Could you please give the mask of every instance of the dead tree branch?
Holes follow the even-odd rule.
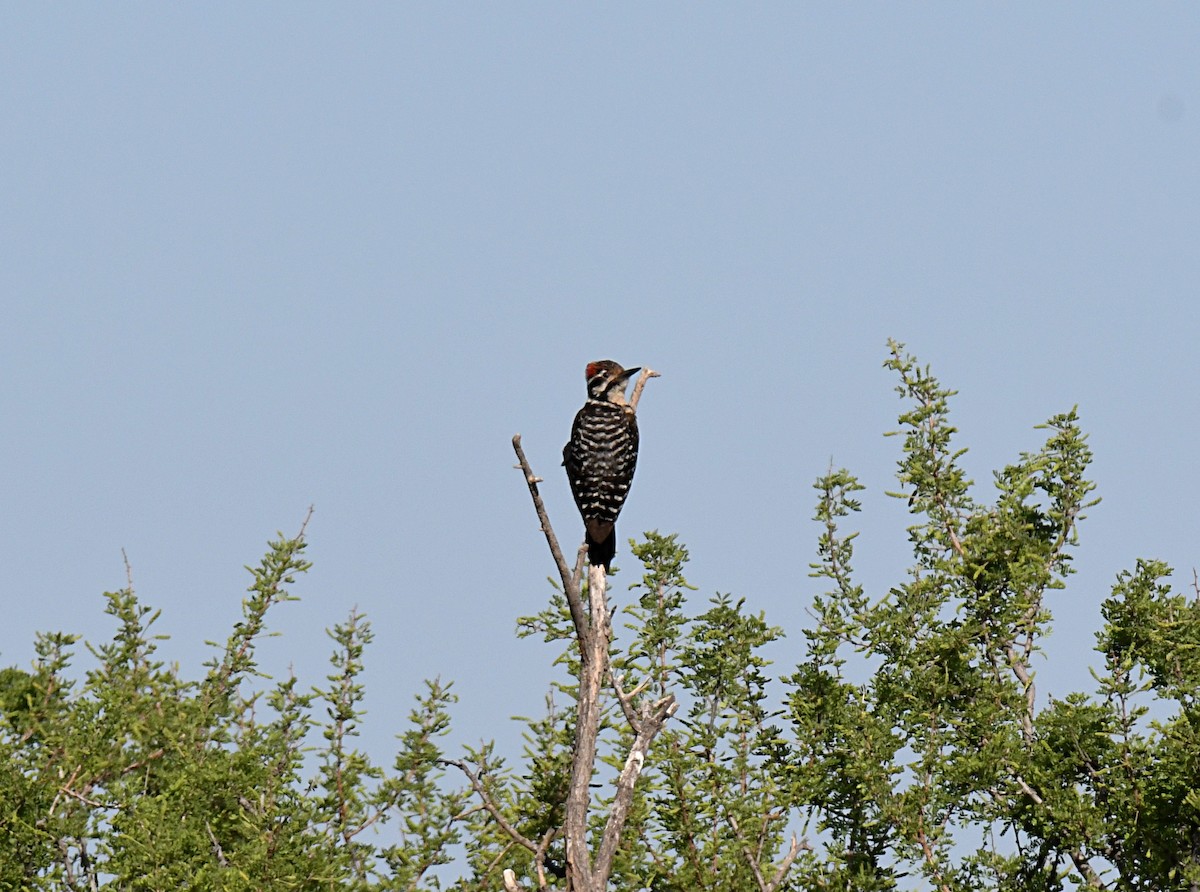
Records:
[[[605,892],[637,782],[652,742],[678,706],[672,693],[655,701],[634,703],[645,688],[640,684],[628,695],[622,690],[620,678],[612,677],[610,658],[612,630],[607,598],[607,578],[604,566],[589,566],[587,606],[581,590],[586,546],[579,548],[574,569],[567,565],[538,490],[540,479],[534,474],[523,451],[520,435],[515,435],[513,445],[551,554],[558,568],[576,634],[580,660],[580,668],[571,770],[562,835],[565,841],[568,888],[574,892]],[[616,793],[594,861],[588,843],[588,819],[603,705],[603,684],[610,677],[618,701],[635,737],[616,785]],[[545,835],[536,846],[504,822],[500,826],[517,843],[534,852],[537,864],[539,888],[546,888],[543,864],[546,848],[557,833]],[[500,822],[499,810],[489,803],[481,784],[463,764],[447,760],[467,772],[490,814]],[[659,374],[644,367],[629,402],[635,410],[647,380]],[[504,872],[505,889],[511,892],[521,889],[511,871]]]
[[[567,870],[576,892],[599,892],[603,887],[595,884],[587,839],[591,781],[594,770],[602,707],[600,696],[601,686],[607,667],[611,629],[607,618],[606,575],[603,565],[589,566],[589,594],[590,622],[579,637],[580,661],[577,713],[570,779],[566,807],[565,834]]]
[[[749,844],[733,816],[726,814],[726,820],[737,838],[745,858],[754,876],[760,892],[777,892],[782,886],[783,882],[795,859],[801,851],[812,849],[807,840],[801,840],[793,833],[789,849],[779,864],[770,880],[765,877],[758,862],[758,854],[751,850]],[[759,852],[761,855],[761,844]]]
[[[507,836],[515,843],[536,854],[539,847],[523,835],[507,820],[483,784],[478,772],[472,771],[469,765],[463,760],[449,759],[442,758],[437,760],[438,764],[445,766],[453,766],[459,769],[468,779],[473,789],[479,797],[484,808]]]
[[[660,376],[660,373],[644,366],[636,382],[629,402],[631,407],[636,411],[637,406],[646,383],[651,378]]]
[[[576,572],[572,573],[565,560],[538,489],[538,483],[542,481],[532,471],[521,445],[521,438],[518,434],[513,437],[512,442],[533,501],[534,506],[553,558],[558,568],[564,591],[578,638],[582,640],[587,631],[588,623],[579,589],[582,563],[585,550],[581,548],[576,565]]]
[[[635,732],[635,738],[624,766],[617,780],[616,791],[597,856],[595,868],[598,888],[604,888],[610,875],[622,832],[632,802],[636,782],[644,766],[651,744],[667,720],[679,707],[673,694],[669,694],[653,703],[643,702],[640,710],[629,723]]]

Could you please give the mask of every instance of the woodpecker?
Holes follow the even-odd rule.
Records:
[[[626,401],[625,392],[629,379],[641,368],[625,369],[611,360],[591,362],[586,366],[587,400],[575,417],[570,438],[563,451],[563,459],[573,496],[584,522],[589,561],[593,566],[602,564],[607,573],[616,550],[615,522],[627,497],[637,463],[639,437],[634,408]]]

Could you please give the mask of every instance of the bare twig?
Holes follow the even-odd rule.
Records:
[[[763,875],[755,853],[751,851],[747,842],[737,822],[733,816],[727,813],[726,820],[740,843],[744,857],[754,876],[757,884],[761,892],[769,892],[767,881]]]
[[[82,769],[81,765],[74,769],[64,785],[59,790],[56,794],[52,802],[48,812],[48,817],[53,818],[61,795],[67,792],[72,786]]]
[[[726,813],[726,820],[740,843],[744,857],[749,865],[761,892],[777,892],[800,851],[812,849],[806,840],[802,841],[793,833],[789,849],[775,871],[771,879],[767,880],[763,874],[756,855],[750,848],[745,837],[733,816]]]
[[[552,827],[544,833],[538,845],[538,849],[535,853],[534,860],[539,892],[548,888],[545,871],[545,856],[551,841],[561,834],[561,828]]]
[[[467,809],[455,815],[450,819],[451,823],[461,822],[472,815],[486,810],[485,806],[481,804]]]
[[[579,590],[580,572],[573,574],[567,564],[549,519],[537,485],[540,479],[535,476],[523,451],[521,444],[521,438],[519,434],[513,436],[512,444],[519,461],[519,467],[523,472],[544,534],[558,569],[577,634],[581,640],[586,633],[588,624]],[[582,556],[577,567],[581,566]]]
[[[224,852],[211,827],[209,822],[205,820],[205,828],[209,837],[214,855],[217,857],[218,863],[222,868],[227,868],[229,864]]]
[[[83,794],[68,788],[63,787],[60,792],[85,804],[97,808],[118,810],[120,806],[114,803],[108,803],[92,799]]]
[[[162,758],[165,754],[165,749],[160,747],[146,755],[143,759],[137,760],[122,768],[119,774],[122,776],[146,767],[152,762]]]
[[[1037,805],[1044,805],[1044,800],[1020,775],[1016,775],[1014,778],[1024,793]]]
[[[614,691],[623,712],[631,728],[636,732],[639,728],[640,719],[633,705],[633,699],[646,690],[652,680],[648,677],[627,694],[622,687],[624,676],[620,676],[611,676]]]
[[[636,382],[629,402],[630,406],[636,411],[637,406],[646,383],[651,378],[656,377],[660,377],[660,373],[644,366]]]
[[[1103,890],[1106,886],[1092,867],[1087,858],[1080,849],[1072,849],[1068,854],[1076,868],[1088,883],[1089,887]],[[1014,775],[1014,779],[1027,797],[1040,807],[1045,804],[1042,796],[1028,784],[1024,778],[1019,775]]]
[[[483,784],[478,773],[471,770],[465,761],[459,760],[442,758],[437,760],[438,764],[457,767],[467,777],[486,810],[497,823],[505,834],[515,843],[522,846],[532,853],[536,853],[539,847],[518,831],[505,817]]]
[[[810,851],[811,847],[807,840],[798,839],[794,833],[788,851],[778,866],[774,875],[768,887],[769,892],[774,892],[781,887],[786,876],[796,858],[801,851]]]
[[[514,871],[506,868],[503,872],[503,881],[506,892],[524,892],[524,888],[517,883]]]
[[[490,876],[492,872],[506,859],[514,844],[510,840],[488,864],[483,873],[484,876]]]

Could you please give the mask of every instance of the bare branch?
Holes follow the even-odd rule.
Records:
[[[630,406],[636,411],[637,406],[646,383],[651,378],[656,377],[660,377],[660,373],[644,366],[635,385],[629,402]]]
[[[561,828],[553,827],[546,831],[539,842],[537,851],[534,856],[534,861],[539,891],[547,889],[547,882],[545,872],[545,856],[551,841],[561,834]]]
[[[768,887],[768,892],[775,892],[779,889],[796,858],[801,851],[810,851],[811,847],[807,840],[800,840],[793,834],[789,850],[779,865]]]
[[[678,705],[673,694],[669,694],[653,703],[643,703],[639,714],[631,723],[635,729],[636,735],[625,764],[618,778],[614,798],[596,859],[594,880],[596,889],[606,889],[612,865],[632,800],[636,782],[641,774],[650,746],[665,722],[677,710]]]
[[[506,892],[524,892],[524,888],[517,883],[514,871],[511,869],[505,869],[503,872],[503,881]]]
[[[544,534],[559,571],[564,593],[567,599],[573,622],[578,636],[582,640],[587,630],[587,621],[579,591],[579,571],[573,575],[565,560],[539,492],[537,484],[539,479],[533,473],[521,445],[521,438],[517,433],[511,441],[523,472]]]
[[[761,892],[769,892],[769,888],[766,880],[762,873],[758,860],[750,848],[738,824],[733,816],[727,813],[726,820],[740,843],[744,857],[753,874]]]
[[[1011,667],[1014,674],[1022,685],[1026,703],[1026,707],[1021,717],[1023,737],[1027,746],[1031,746],[1034,739],[1033,717],[1036,695],[1036,690],[1033,678],[1026,663],[1028,654],[1024,658],[1014,645],[1008,652]]]
[[[454,766],[464,773],[469,780],[473,789],[479,796],[484,807],[504,832],[515,843],[522,846],[532,853],[537,853],[537,846],[522,834],[508,822],[482,783],[478,773],[472,771],[465,761],[459,760],[442,758],[437,760],[437,764]]]
[[[594,768],[601,713],[600,690],[608,665],[609,629],[606,598],[607,578],[603,565],[589,566],[589,593],[590,621],[581,628],[579,624],[580,671],[575,736],[566,808],[565,835],[568,876],[575,892],[596,892],[604,886],[593,882],[591,860],[587,840],[588,833],[587,818],[590,802],[590,786]]]
[[[62,787],[60,792],[85,804],[97,808],[118,810],[122,807],[116,803],[107,803],[89,798],[85,795],[67,787]]]
[[[626,695],[622,687],[624,676],[612,676],[610,670],[610,676],[616,696],[627,721],[635,733],[639,730],[640,720],[632,701],[647,688],[650,682],[649,678],[645,679]]]
[[[211,842],[212,850],[218,861],[218,864],[223,868],[228,868],[229,864],[224,852],[211,827],[209,822],[205,820],[205,828]]]
[[[1085,879],[1091,888],[1102,889],[1107,888],[1099,876],[1091,866],[1086,856],[1078,848],[1067,852],[1076,868]],[[1044,805],[1044,798],[1026,782],[1024,778],[1015,774],[1014,779],[1026,796],[1036,804],[1040,806]]]
[[[578,592],[582,581],[583,569],[585,565],[588,548],[585,540],[580,546],[577,552],[577,560],[571,578],[571,590]]]
[[[452,823],[461,822],[472,815],[482,811],[487,811],[484,805],[480,804],[467,809],[453,816],[450,820]]]
[[[59,801],[62,794],[67,792],[71,788],[79,774],[82,770],[82,766],[79,766],[74,769],[64,785],[59,790],[56,794],[50,806],[48,813],[49,818],[53,818]]]
[[[941,869],[937,862],[937,858],[923,826],[923,820],[919,820],[917,831],[917,838],[922,850],[925,861],[937,880],[939,892],[950,892],[949,886],[944,882]]]
[[[503,848],[488,864],[483,873],[484,876],[488,876],[506,859],[514,844],[510,840]]]
[[[767,880],[763,874],[756,855],[752,852],[746,839],[733,816],[726,813],[726,820],[740,843],[743,854],[754,875],[761,892],[776,892],[781,886],[796,857],[802,851],[812,849],[807,840],[799,840],[793,832],[789,849],[775,871],[771,879]]]

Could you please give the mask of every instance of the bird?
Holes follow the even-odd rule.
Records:
[[[563,450],[563,462],[574,499],[584,522],[589,564],[595,566],[602,565],[608,573],[616,550],[615,523],[627,498],[637,464],[639,435],[634,409],[626,399],[625,393],[629,380],[640,368],[625,369],[613,360],[589,362],[586,367],[587,399],[574,418],[570,438]]]

